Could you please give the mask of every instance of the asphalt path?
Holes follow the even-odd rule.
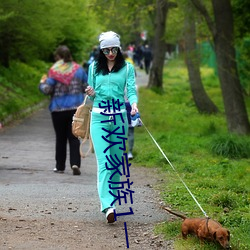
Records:
[[[40,219],[46,217],[59,221],[62,219],[72,221],[86,221],[96,222],[105,221],[105,217],[100,211],[100,207],[96,184],[97,179],[96,175],[97,169],[95,155],[91,153],[87,158],[82,159],[81,170],[82,174],[79,176],[73,176],[69,164],[69,157],[67,157],[67,166],[64,174],[59,174],[52,172],[55,165],[54,155],[55,153],[55,138],[50,115],[47,106],[40,109],[28,117],[18,122],[13,125],[0,130],[0,218],[20,216],[23,218],[34,219]],[[151,187],[161,180],[157,176],[155,177],[156,170],[137,167],[133,167],[132,163],[130,180],[133,181],[133,199],[134,203],[123,206],[117,206],[120,212],[127,210],[127,205],[133,208],[134,214],[129,216],[123,216],[122,221],[128,222],[149,223],[153,224],[167,220],[167,214],[160,209],[158,191]],[[147,82],[147,76],[139,71],[137,74],[137,83],[139,87],[144,86]]]

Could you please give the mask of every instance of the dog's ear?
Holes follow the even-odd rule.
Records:
[[[228,238],[227,236],[229,242],[230,238],[230,232],[231,231],[227,230],[228,234]]]
[[[213,235],[213,239],[216,240],[216,232],[214,232]]]

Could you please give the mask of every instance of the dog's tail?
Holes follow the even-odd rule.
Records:
[[[170,209],[166,207],[162,206],[162,208],[172,214],[185,220],[187,217],[185,215],[177,213],[178,212],[174,212]]]

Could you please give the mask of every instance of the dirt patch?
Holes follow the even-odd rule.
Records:
[[[158,191],[153,190],[153,186],[160,181],[155,170],[151,170],[136,167],[132,172],[134,175],[134,181],[138,180],[137,187],[138,195],[140,198],[134,208],[135,215],[126,219],[120,219],[112,225],[106,223],[105,217],[101,214],[99,210],[97,197],[90,199],[81,191],[69,197],[71,190],[75,189],[78,185],[68,183],[68,179],[72,179],[75,176],[66,176],[67,178],[62,185],[67,184],[69,190],[68,194],[62,190],[52,198],[50,194],[53,185],[57,190],[62,188],[61,184],[47,182],[48,192],[45,186],[37,183],[34,188],[34,183],[30,184],[5,184],[2,188],[1,201],[5,202],[0,209],[0,250],[15,249],[48,249],[59,250],[68,249],[72,250],[93,249],[131,249],[166,249],[170,250],[174,249],[172,241],[165,241],[162,237],[154,234],[154,226],[167,218],[164,212],[160,210],[160,200],[158,196]],[[127,242],[125,232],[124,223],[126,221],[128,242]],[[54,174],[54,178],[62,178],[62,175]],[[9,197],[2,197],[4,193],[9,193]],[[10,170],[9,175],[19,170]],[[22,171],[28,175],[30,175],[29,171]],[[43,171],[39,171],[38,175],[44,174]],[[39,196],[39,189],[41,193]]]
[[[27,220],[9,217],[7,218],[1,218],[0,223],[1,231],[0,242],[1,240],[0,248],[4,250],[7,249],[51,249],[55,250],[70,249],[74,250],[87,249],[127,249],[127,242],[125,236],[124,226],[122,222],[118,222],[113,225],[108,225],[103,222],[78,222],[47,220]],[[160,237],[153,234],[153,225],[145,223],[146,224],[136,223],[127,223],[128,239],[129,249],[171,249],[171,242],[163,241]]]

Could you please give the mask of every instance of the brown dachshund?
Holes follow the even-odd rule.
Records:
[[[222,227],[222,226],[219,222],[212,220],[209,218],[187,218],[187,217],[183,215],[173,211],[165,207],[162,208],[164,209],[170,213],[183,219],[183,222],[181,228],[182,233],[182,237],[187,240],[187,235],[190,234],[196,235],[201,241],[207,240],[210,241],[215,241],[219,243],[224,249],[231,249],[229,242],[230,238],[230,233],[227,229]]]

